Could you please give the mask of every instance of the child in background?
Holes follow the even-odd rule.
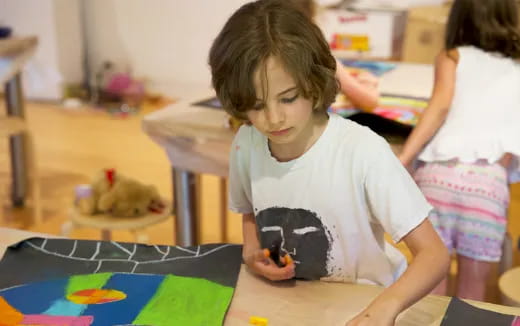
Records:
[[[231,148],[229,177],[231,210],[243,214],[243,258],[250,270],[271,280],[295,278],[376,284],[387,287],[367,308],[346,325],[393,325],[398,314],[431,291],[446,273],[449,261],[447,250],[427,218],[431,208],[409,174],[393,154],[387,142],[367,128],[326,111],[337,94],[336,62],[319,28],[303,14],[283,1],[260,0],[242,6],[229,19],[213,43],[209,56],[213,85],[219,99],[228,113],[247,122],[237,133]],[[383,239],[386,230],[396,242],[404,241],[414,254],[414,260],[408,268],[404,255]]]
[[[369,72],[361,72],[355,75],[354,75],[338,60],[336,60],[336,77],[340,84],[340,89],[354,106],[365,111],[370,112],[378,106],[379,101],[378,78]],[[313,0],[279,0],[288,2],[293,6],[300,11],[310,19],[314,21],[317,5]]]
[[[456,295],[463,298],[484,300],[486,283],[493,263],[499,261],[507,223],[506,218],[509,201],[508,178],[508,167],[512,170],[519,168],[514,162],[520,154],[520,64],[514,60],[520,58],[520,35],[518,29],[518,10],[515,0],[456,0],[453,4],[447,26],[445,48],[437,57],[435,65],[435,84],[431,98],[417,125],[406,142],[399,157],[404,166],[410,166],[418,153],[420,164],[413,176],[428,200],[435,207],[429,218],[449,249],[457,252],[458,264],[458,281]],[[446,279],[435,289],[435,293],[446,295]]]

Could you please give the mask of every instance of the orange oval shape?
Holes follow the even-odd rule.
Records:
[[[83,290],[80,290],[66,296],[66,298],[70,301],[77,304],[101,304],[119,301],[126,299],[126,294],[120,291],[111,289],[87,289]]]

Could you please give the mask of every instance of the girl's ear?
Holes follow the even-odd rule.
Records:
[[[99,210],[103,212],[109,211],[113,206],[115,202],[116,197],[114,191],[110,191],[101,195],[97,205]]]

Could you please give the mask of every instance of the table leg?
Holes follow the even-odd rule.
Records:
[[[184,170],[172,168],[172,173],[174,192],[174,203],[176,218],[176,244],[182,246],[193,246],[198,244],[197,234],[198,214],[197,200],[196,183],[196,176],[194,173]]]
[[[13,205],[19,207],[24,205],[26,194],[27,180],[26,157],[24,133],[19,133],[21,134],[11,136],[9,140],[11,159],[11,171],[12,177],[11,198]],[[21,75],[17,74],[12,79],[8,81],[5,87],[5,93],[7,112],[8,116],[13,116],[24,117],[24,105],[21,79]]]
[[[227,179],[225,178],[220,178],[220,211],[221,233],[221,241],[224,242],[228,242],[227,221],[228,202],[227,189]]]

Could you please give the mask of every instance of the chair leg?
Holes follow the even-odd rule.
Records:
[[[220,211],[221,233],[221,240],[224,242],[228,242],[227,221],[227,213],[228,207],[227,200],[228,202],[227,189],[227,179],[225,178],[220,178]]]
[[[111,239],[111,232],[110,230],[102,229],[101,232],[101,237],[103,241],[110,241]]]
[[[32,135],[28,132],[26,132],[25,137],[25,141],[27,152],[27,159],[26,163],[27,167],[29,188],[30,189],[33,209],[33,222],[38,225],[43,222],[42,217],[42,213],[41,192],[36,157],[34,142]]]

